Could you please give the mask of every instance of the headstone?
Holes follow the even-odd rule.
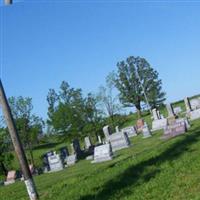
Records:
[[[109,140],[113,151],[116,151],[121,149],[126,148],[130,146],[130,141],[126,133],[122,132],[117,132],[119,133],[114,133],[109,136]]]
[[[162,119],[154,120],[152,122],[152,131],[160,130],[165,128],[167,126],[167,122],[168,122],[166,118],[160,118]]]
[[[180,119],[176,119],[176,123],[180,123],[185,124],[186,129],[187,131],[190,127],[190,124],[187,118],[178,118]]]
[[[182,108],[180,107],[175,107],[174,110],[174,112],[176,115],[182,112]]]
[[[86,157],[86,160],[93,160],[94,158],[94,156],[92,155],[90,155]]]
[[[167,104],[166,106],[168,113],[168,117],[175,117],[175,114],[173,108],[171,104]]]
[[[69,152],[67,148],[68,147],[64,147],[60,148],[60,156],[63,163],[66,161],[67,156],[69,156]]]
[[[104,134],[107,141],[107,137],[108,139],[111,134],[111,131],[109,126],[107,125],[108,126],[104,126],[103,129]]]
[[[192,110],[200,109],[200,99],[199,98],[195,98],[195,99],[190,100],[190,103]]]
[[[32,175],[34,174],[35,170],[33,164],[30,164],[29,167],[29,169]]]
[[[196,109],[198,110],[193,110],[188,113],[187,116],[189,116],[190,120],[195,120],[200,118],[200,109]]]
[[[144,125],[144,120],[142,119],[138,119],[140,120],[137,120],[136,124],[137,130],[138,132],[142,131],[142,129]]]
[[[59,171],[63,169],[63,165],[59,155],[54,152],[54,154],[48,157],[48,158],[50,169],[51,172],[55,171]]]
[[[95,147],[94,152],[94,161],[93,159],[92,163],[104,162],[105,161],[112,160],[112,154],[113,156],[112,149],[110,143],[109,143]]]
[[[5,180],[4,185],[8,185],[14,183],[15,183],[16,175],[16,171],[14,170],[10,171],[9,171],[7,175],[6,182]]]
[[[100,135],[98,135],[98,143],[101,144],[102,144],[102,140]]]
[[[186,109],[187,113],[188,112],[192,111],[192,109],[189,98],[187,96],[184,100],[185,105]]]
[[[91,140],[89,136],[88,136],[84,138],[85,146],[86,149],[89,149],[92,145]]]
[[[135,127],[133,126],[128,126],[130,127],[126,127],[121,130],[121,132],[123,132],[127,134],[129,138],[132,137],[137,136],[137,131]]]
[[[116,126],[115,129],[116,132],[120,132],[119,127],[120,126]]]
[[[152,110],[153,119],[155,120],[159,120],[160,118],[160,117],[156,108]]]
[[[82,151],[80,147],[80,144],[78,139],[74,139],[71,145],[72,149],[72,154],[76,154],[78,159],[81,157],[83,152]]]
[[[186,130],[186,125],[184,121],[175,121],[177,122],[168,126],[164,129],[164,134],[162,138],[162,139],[166,139],[180,135],[185,133],[187,129]]]
[[[77,161],[77,155],[75,154],[73,155],[71,155],[67,157],[67,165],[69,166],[74,165]]]
[[[148,126],[146,122],[145,123],[142,130],[143,134],[143,138],[147,138],[152,136]]]
[[[45,153],[43,156],[43,162],[44,172],[48,172],[50,169],[48,158],[49,156],[53,155],[53,151],[52,151]]]

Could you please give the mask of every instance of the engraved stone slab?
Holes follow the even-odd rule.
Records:
[[[133,126],[128,126],[130,127],[126,127],[121,130],[121,132],[127,133],[127,134],[129,138],[132,137],[137,136],[137,131],[135,127]]]
[[[105,161],[112,160],[112,154],[113,156],[112,149],[110,143],[109,143],[95,147],[94,152],[94,161],[93,159],[92,163],[104,162]]]
[[[89,149],[92,145],[92,144],[91,140],[89,136],[88,136],[84,138],[85,146],[86,149]]]
[[[73,155],[71,155],[67,157],[67,161],[66,161],[68,166],[74,165],[77,161],[77,155],[75,154]]]
[[[16,171],[14,170],[10,171],[9,171],[7,175],[6,182],[5,180],[4,185],[7,185],[15,183],[16,175]]]
[[[160,119],[152,121],[152,131],[160,130],[161,129],[165,128],[167,125],[167,119],[165,118],[161,119]]]
[[[48,157],[49,164],[50,168],[50,171],[59,171],[63,169],[63,165],[59,155],[54,153],[54,154]]]
[[[109,140],[113,151],[116,151],[121,149],[126,148],[130,146],[130,141],[126,133],[122,132],[117,132],[119,133],[113,133],[113,134],[109,136]]]

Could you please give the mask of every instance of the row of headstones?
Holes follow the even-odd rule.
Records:
[[[69,166],[74,165],[77,161],[83,154],[84,153],[80,146],[79,140],[75,138],[71,144],[71,155],[70,155],[67,147],[64,147],[60,149],[60,154],[58,154],[55,152],[51,151],[45,154],[43,157],[44,172],[49,172],[62,170],[65,166]],[[88,146],[88,142],[92,143],[91,142],[89,138],[89,141],[87,139],[87,144]]]
[[[116,129],[116,133],[111,133],[109,126],[104,126],[103,130],[105,137],[105,141],[102,142],[101,136],[98,136],[98,141],[100,145],[94,146],[91,141],[90,137],[85,137],[85,148],[95,154],[89,157],[93,159],[92,163],[100,162],[110,160],[113,158],[113,152],[130,146],[130,142],[129,137],[137,136],[138,131],[143,131],[143,137],[145,138],[151,136],[151,132],[148,127],[146,123],[142,120],[138,120],[136,127],[132,126],[124,128],[120,131],[118,126]],[[186,118],[177,119],[177,113],[181,112],[181,108],[177,107],[176,109],[173,109],[172,104],[167,104],[168,118],[164,118],[156,108],[152,110],[153,119],[152,126],[152,131],[162,129],[164,129],[164,136],[161,138],[168,138],[176,136],[185,133],[190,126]],[[62,148],[60,151],[60,155],[53,152],[49,152],[45,154],[43,159],[45,168],[45,171],[56,171],[64,169],[64,162],[66,162],[68,166],[76,163],[78,158],[82,155],[83,152],[80,147],[79,141],[76,138],[71,145],[72,149],[72,155],[69,155],[68,148]],[[200,99],[194,99],[190,102],[189,98],[185,98],[184,100],[186,108],[186,113],[190,120],[192,120],[200,118]],[[7,185],[15,182],[16,176],[16,171],[9,171],[7,177],[6,182],[3,184]],[[34,173],[33,167],[30,165],[31,172]]]
[[[130,137],[137,136],[138,132],[142,131],[143,133],[143,137],[146,138],[151,136],[151,133],[147,125],[143,120],[139,120],[137,123],[136,128],[135,126],[131,126],[124,128],[121,130],[119,130],[119,127],[115,127],[116,131],[115,133],[112,133],[110,128],[108,125],[103,128],[103,130],[105,137],[105,144],[98,146],[94,148],[94,155],[92,163],[96,163],[110,160],[113,158],[114,152],[122,149],[130,147],[131,143],[129,139]]]
[[[174,110],[171,104],[167,104],[166,106],[168,113],[168,117],[166,118],[160,115],[159,111],[156,110],[158,109],[153,109],[152,112],[153,117],[152,126],[152,131],[163,129],[164,129],[164,136],[161,138],[168,138],[173,137],[178,135],[183,134],[190,128],[190,125],[188,119],[192,120],[200,118],[200,98],[199,101],[199,107],[197,110],[197,103],[195,104],[196,106],[193,106],[195,110],[192,109],[191,106],[189,98],[185,98],[184,100],[186,108],[186,117],[184,118],[178,118],[178,116]],[[193,102],[197,102],[196,101],[193,100]]]
[[[8,171],[6,179],[6,181],[2,183],[5,185],[9,185],[15,183],[16,180],[18,179],[22,181],[23,180],[24,180],[23,176],[21,172],[14,170],[10,170],[12,171]],[[29,168],[32,175],[36,173],[37,173],[33,166],[34,165],[29,165]]]
[[[91,162],[98,162],[111,159],[112,151],[114,152],[121,149],[126,148],[130,146],[130,142],[129,137],[136,136],[137,134],[137,130],[142,130],[144,139],[151,136],[151,132],[147,125],[144,121],[140,120],[137,123],[136,127],[134,126],[126,127],[120,131],[118,126],[116,129],[116,133],[111,133],[109,126],[104,126],[103,131],[105,136],[105,140],[103,145],[96,146],[96,147],[93,146],[89,137],[85,137],[85,145],[86,149],[90,149],[92,146],[92,154],[94,151],[94,155],[88,157],[88,159],[95,159]],[[176,114],[182,110],[180,108],[176,108],[176,112],[173,108],[171,104],[167,104],[168,117],[166,118],[163,117],[158,110],[154,109],[152,110],[153,118],[152,127],[152,131],[162,129],[164,129],[164,134],[163,138],[167,138],[176,136],[185,133],[190,126],[187,118],[182,118],[178,119]],[[192,119],[200,118],[200,101],[194,100],[191,107],[189,98],[185,98],[185,103],[187,114]],[[77,156],[78,156],[83,152],[80,148],[79,141],[75,139],[72,145],[74,150],[73,154],[71,156],[67,155],[67,164],[70,165],[74,164],[77,160]],[[61,163],[58,158],[58,155],[53,154],[48,160],[50,165],[51,170],[62,169],[61,164],[56,165],[55,163]],[[99,144],[103,143],[99,135],[98,136]],[[57,167],[51,167],[52,165]],[[57,160],[57,162],[54,161]]]

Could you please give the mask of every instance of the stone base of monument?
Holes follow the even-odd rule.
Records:
[[[168,125],[164,130],[164,135],[160,138],[162,139],[166,139],[174,137],[185,133],[187,130],[186,126],[185,121],[182,121],[180,120],[175,123],[171,125]]]
[[[188,115],[190,119],[191,120],[195,120],[200,118],[200,109],[198,109],[196,110],[190,111],[188,114]]]
[[[136,136],[137,136],[137,129],[133,126],[128,126],[130,127],[126,127],[121,130],[121,132],[126,133],[129,138]]]
[[[103,162],[107,161],[112,160],[113,156],[112,149],[110,143],[109,143],[95,147],[94,152],[94,160],[90,163],[96,163]]]
[[[9,181],[5,181],[4,184],[5,186],[15,183],[15,180],[11,180]]]
[[[86,157],[86,160],[93,160],[94,158],[94,156],[92,155],[90,155]]]
[[[163,129],[167,126],[167,122],[168,123],[166,118],[162,118],[164,119],[160,119],[152,121],[152,131],[155,131]]]
[[[67,166],[69,166],[74,165],[77,161],[77,155],[75,154],[68,156],[66,160],[67,164]]]
[[[111,135],[109,135],[109,138],[108,138],[111,145],[112,149],[113,152],[121,149],[126,148],[130,146],[130,141],[126,133],[122,132],[117,132],[119,133],[114,133]]]

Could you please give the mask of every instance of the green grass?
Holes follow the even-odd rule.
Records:
[[[93,164],[85,160],[79,161],[76,165],[59,172],[41,175],[34,178],[40,195],[40,199],[45,200],[95,200],[144,200],[157,199],[186,200],[195,200],[200,199],[199,193],[200,189],[200,121],[197,121],[192,124],[192,127],[187,134],[168,140],[160,140],[161,132],[156,132],[151,138],[143,139],[141,135],[133,138],[131,147],[117,152],[115,158],[111,161],[97,164]],[[18,182],[15,184],[4,187],[0,187],[0,199],[7,200],[24,200],[28,199],[26,193],[25,187],[23,182]]]

